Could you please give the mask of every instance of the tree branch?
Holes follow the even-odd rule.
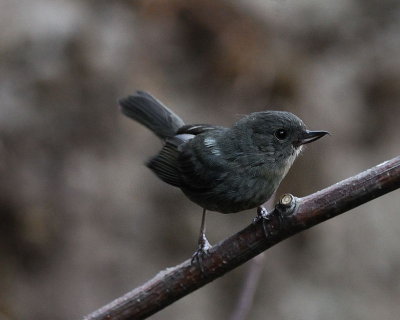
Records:
[[[296,198],[291,195],[284,195],[269,216],[268,220],[260,220],[250,225],[234,235],[212,247],[207,256],[202,260],[204,273],[197,264],[191,264],[190,258],[179,265],[160,272],[152,279],[144,284],[85,317],[84,320],[116,320],[143,319],[164,308],[175,301],[210,282],[247,261],[266,249],[295,234],[396,189],[400,187],[400,155],[357,175],[303,198]]]

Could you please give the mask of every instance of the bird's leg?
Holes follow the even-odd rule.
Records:
[[[202,269],[202,260],[204,255],[206,255],[208,250],[212,247],[208,241],[205,235],[206,227],[205,221],[206,213],[206,209],[203,209],[203,212],[201,225],[199,237],[198,242],[198,248],[194,254],[193,254],[191,262],[194,263],[194,261],[197,261],[200,265]]]
[[[203,212],[201,225],[199,237],[198,242],[198,249],[202,251],[206,251],[211,248],[211,246],[207,239],[205,235],[206,229],[206,225],[205,221],[206,215],[206,209],[203,209]]]

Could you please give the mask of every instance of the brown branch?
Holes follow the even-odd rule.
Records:
[[[191,264],[190,259],[175,267],[162,271],[149,281],[84,318],[86,320],[98,320],[103,319],[114,320],[143,319],[164,308],[175,301],[221,276],[279,242],[299,232],[322,222],[400,187],[400,156],[379,165],[350,178],[303,198],[296,198],[290,195],[286,195],[281,198],[280,202],[271,213],[268,220],[260,220],[214,246],[203,261],[203,273],[197,264]]]

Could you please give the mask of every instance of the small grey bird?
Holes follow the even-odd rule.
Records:
[[[164,141],[164,145],[160,152],[149,160],[146,165],[162,180],[169,184],[180,188],[188,198],[203,208],[203,214],[198,247],[195,255],[203,254],[210,246],[205,236],[205,218],[206,210],[224,213],[233,213],[262,206],[272,196],[299,154],[303,145],[314,141],[326,135],[328,131],[309,131],[298,117],[291,113],[280,111],[265,111],[252,113],[239,120],[230,128],[205,124],[185,125],[182,119],[148,93],[141,91],[119,100],[123,114],[137,121],[148,128]]]

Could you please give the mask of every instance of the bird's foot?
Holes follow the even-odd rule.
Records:
[[[259,206],[257,209],[257,215],[253,220],[253,224],[255,224],[259,222],[260,220],[262,223],[263,229],[265,237],[268,238],[269,234],[267,226],[267,224],[271,219],[270,214],[271,216],[271,213],[267,211],[267,209],[262,206]]]
[[[253,220],[253,224],[257,223],[259,221],[264,219],[268,221],[270,220],[269,214],[270,214],[267,210],[267,209],[262,206],[259,206],[257,209],[257,215]]]
[[[209,249],[213,248],[212,247],[211,245],[204,234],[202,234],[199,239],[198,245],[198,249],[196,250],[192,256],[191,260],[191,264],[198,263],[200,267],[202,272],[204,273],[203,260],[208,254]]]
[[[272,211],[270,212],[267,211],[263,206],[259,206],[257,209],[257,215],[253,220],[253,225],[261,220],[264,232],[265,237],[268,238],[269,236],[268,228],[268,224],[271,220],[271,215]]]

